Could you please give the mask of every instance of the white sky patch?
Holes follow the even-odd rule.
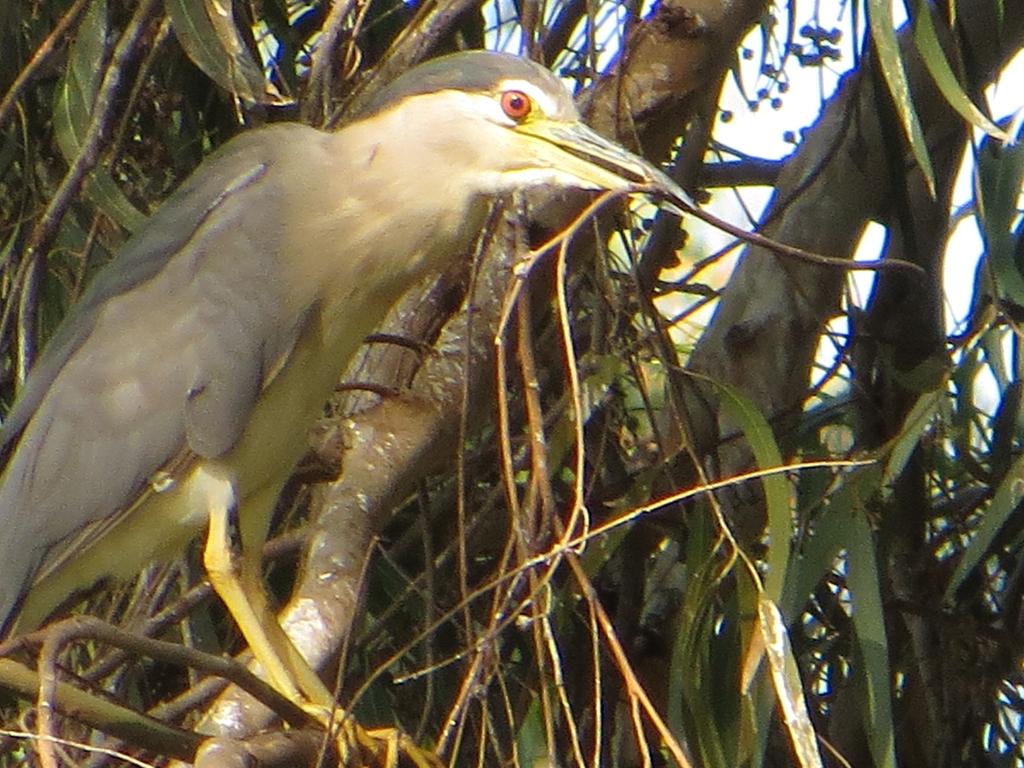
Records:
[[[785,6],[775,6],[776,24],[768,35],[759,27],[751,31],[740,47],[735,71],[725,79],[714,136],[719,147],[708,160],[712,162],[746,156],[784,161],[794,152],[802,130],[813,126],[826,102],[833,96],[844,75],[856,62],[854,47],[860,47],[867,19],[862,14],[853,30],[849,3],[844,0],[822,0],[813,4],[795,4],[799,15],[790,25]],[[951,330],[960,326],[969,312],[982,245],[973,217],[967,215],[958,222],[950,237],[944,266],[947,324]],[[714,190],[707,207],[718,215],[750,230],[755,226],[771,196],[770,186]],[[996,120],[1015,114],[1024,106],[1024,93],[1019,86],[1024,76],[1024,51],[1005,68],[999,79],[985,90],[985,103],[978,105]],[[607,66],[618,52],[622,8],[611,3],[600,3],[592,30],[582,23],[572,37],[571,46],[592,37],[601,50],[597,62],[599,68]],[[511,0],[487,6],[488,46],[517,53],[522,42]],[[687,257],[700,258],[729,246],[732,237],[691,218],[686,225],[690,235]],[[955,185],[952,210],[963,209],[972,202],[973,157],[967,151]],[[885,230],[874,222],[867,227],[854,259],[878,258]],[[874,282],[873,273],[851,273],[851,296],[859,307],[868,301]],[[835,50],[838,60],[825,56],[820,66],[802,66],[798,53],[808,58],[823,50]],[[731,269],[732,256],[715,267],[717,279],[704,275],[710,282],[723,283]],[[562,8],[562,1],[547,4],[545,22],[551,22]],[[901,3],[894,3],[894,24],[902,24],[907,20]],[[686,265],[664,277],[673,280],[690,267]],[[649,15],[654,4],[646,0],[643,13]],[[677,308],[668,303],[663,308],[669,316]],[[787,41],[787,25],[793,30],[793,38]]]
[[[875,221],[869,221],[865,227],[854,253],[854,260],[862,262],[878,260],[882,255],[882,250],[886,243],[887,231],[885,227]],[[850,301],[856,306],[864,309],[877,280],[877,272],[869,271],[852,271],[848,277]]]

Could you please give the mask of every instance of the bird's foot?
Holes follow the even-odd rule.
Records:
[[[347,719],[348,727],[343,727],[338,736],[338,750],[344,760],[351,760],[351,756],[357,756],[355,762],[344,763],[359,768],[401,768],[412,765],[416,768],[445,768],[445,765],[436,754],[415,744],[411,738],[399,729],[389,728],[366,729]]]
[[[397,728],[385,728],[365,729],[340,709],[327,707],[310,702],[301,702],[302,708],[322,725],[334,733],[335,745],[342,765],[348,768],[403,768],[410,765],[416,768],[445,768],[445,765],[435,753],[416,745],[410,737]]]

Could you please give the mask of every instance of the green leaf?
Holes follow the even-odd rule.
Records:
[[[723,738],[722,725],[715,717],[716,708],[709,704],[721,690],[722,680],[712,670],[711,654],[718,634],[716,627],[721,608],[716,587],[722,575],[721,564],[715,546],[720,543],[718,531],[707,511],[695,515],[689,523],[684,556],[680,559],[688,565],[678,621],[681,629],[676,632],[667,679],[673,681],[672,694],[668,700],[666,718],[671,732],[685,737],[698,759],[697,764],[714,768],[737,765],[726,754],[726,749],[736,749],[735,740],[728,742]],[[726,627],[733,627],[735,622],[723,622]]]
[[[97,0],[90,4],[77,30],[74,42],[70,49],[68,64],[59,88],[55,108],[55,128],[57,140],[63,154],[69,162],[73,162],[83,144],[89,125],[93,103],[101,82],[106,54],[105,40],[107,33],[107,0]]]
[[[763,642],[770,675],[784,725],[790,736],[794,753],[801,768],[821,768],[823,764],[817,744],[817,737],[810,719],[801,679],[781,612],[775,603],[762,597],[758,602],[758,625]]]
[[[759,604],[764,599],[763,587],[744,569],[736,572],[734,599],[730,603],[732,615],[723,614],[724,625],[735,625],[731,637],[721,636],[726,643],[715,643],[719,647],[725,644],[731,650],[735,645],[736,651],[729,659],[729,667],[712,679],[723,680],[738,676],[739,708],[734,718],[738,720],[735,728],[722,734],[729,748],[729,768],[740,765],[758,768],[765,765],[767,748],[776,711],[776,695],[768,675],[758,674],[764,657],[763,635],[757,618]],[[719,698],[732,705],[734,698],[711,696],[712,702]]]
[[[896,768],[893,715],[891,697],[891,674],[880,586],[880,577],[872,533],[862,512],[847,519],[848,547],[848,584],[852,601],[852,620],[861,664],[854,667],[861,673],[865,691],[863,721],[874,765],[878,768]]]
[[[978,566],[989,551],[992,543],[1010,517],[1024,494],[1024,456],[1020,456],[1013,464],[999,485],[990,503],[974,536],[963,553],[946,589],[945,600],[951,603],[955,600],[957,590],[967,576]]]
[[[540,702],[540,695],[533,697],[528,711],[522,719],[517,737],[517,748],[520,764],[530,766],[546,760],[550,753],[545,734],[545,730]]]
[[[11,234],[0,249],[0,269],[2,269],[8,262],[20,235],[21,229],[20,223],[16,222],[11,228]]]
[[[765,595],[776,603],[781,600],[786,571],[789,559],[792,533],[791,485],[784,475],[776,473],[762,478],[768,516],[768,527],[769,543],[767,556],[768,572],[765,582]],[[776,468],[783,465],[782,457],[769,424],[753,402],[738,389],[721,383],[713,382],[713,386],[719,391],[723,410],[742,430],[754,455],[757,466],[762,469]]]
[[[231,0],[166,0],[165,6],[171,18],[175,34],[189,58],[218,85],[233,95],[246,102],[280,104],[289,102],[264,76],[263,71],[242,39],[234,22]]]
[[[928,3],[918,2],[915,10],[913,39],[931,76],[948,103],[971,124],[1000,141],[1009,141],[1009,136],[995,124],[975,106],[960,84],[950,65],[939,41],[933,18],[932,5]]]
[[[91,121],[94,102],[104,73],[105,43],[108,30],[106,0],[95,0],[89,7],[79,26],[75,40],[70,49],[67,67],[57,90],[54,108],[54,129],[58,145],[68,163],[74,163],[83,149]],[[86,179],[84,186],[85,195],[108,217],[129,231],[137,229],[145,220],[145,216],[130,202],[104,168],[96,167]]]
[[[882,489],[884,494],[902,472],[923,436],[930,422],[946,402],[947,394],[944,387],[921,395],[906,417],[897,436],[891,444],[888,459],[882,479]]]
[[[823,513],[813,521],[809,536],[802,543],[799,555],[794,557],[789,567],[783,601],[780,606],[786,616],[799,617],[810,596],[825,574],[835,567],[837,558],[844,549],[848,549],[846,520],[863,508],[867,500],[874,496],[880,486],[882,468],[876,464],[858,468],[842,475],[836,486],[829,491],[827,505]]]
[[[1018,214],[1017,202],[1024,179],[1024,145],[1001,146],[991,139],[985,139],[977,153],[975,167],[975,197],[979,218],[979,225],[985,244],[987,259],[992,270],[998,294],[1024,307],[1024,280],[1015,259],[1014,224]]]
[[[934,198],[936,194],[935,178],[924,136],[913,103],[896,33],[892,23],[892,13],[890,0],[868,0],[869,22],[872,39],[885,82],[891,95],[904,132],[914,156],[923,174],[930,194]]]

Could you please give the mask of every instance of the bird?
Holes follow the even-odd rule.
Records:
[[[298,123],[278,123],[242,132],[206,158],[96,276],[43,350],[0,429],[0,454],[8,459],[0,477],[0,623],[7,636],[34,629],[61,605],[102,579],[133,576],[148,562],[173,557],[206,531],[205,563],[213,584],[275,687],[295,699],[323,703],[328,695],[276,626],[260,581],[258,556],[279,493],[307,448],[307,434],[358,348],[406,290],[464,258],[483,226],[489,202],[506,193],[537,187],[650,193],[684,209],[693,203],[662,170],[585,127],[563,82],[543,66],[510,54],[472,50],[441,57],[413,67],[379,92],[358,115],[331,132]],[[242,566],[232,559],[239,536]]]

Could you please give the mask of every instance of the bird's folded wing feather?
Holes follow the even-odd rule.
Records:
[[[128,242],[118,256],[103,269],[44,352],[0,433],[0,452],[9,455],[0,490],[0,626],[45,556],[61,562],[108,525],[116,511],[130,509],[149,488],[154,475],[171,464],[177,470],[193,456],[215,457],[230,449],[242,432],[260,392],[286,361],[318,297],[286,292],[282,259],[287,248],[287,199],[280,164],[282,150],[309,139],[312,129],[290,124],[242,135],[209,159]]]

